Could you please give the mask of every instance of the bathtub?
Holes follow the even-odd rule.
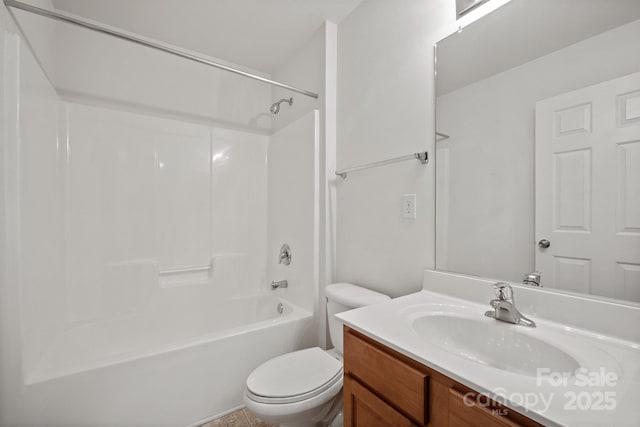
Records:
[[[315,324],[312,313],[273,295],[259,295],[226,300],[205,310],[165,312],[158,318],[154,313],[83,325],[69,330],[57,338],[49,348],[36,369],[26,375],[19,406],[17,419],[21,425],[76,426],[191,426],[216,418],[241,406],[246,377],[256,366],[277,355],[315,345]]]

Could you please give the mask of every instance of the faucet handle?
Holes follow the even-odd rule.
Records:
[[[509,301],[513,300],[513,292],[512,288],[508,283],[502,282],[498,282],[493,285],[494,291],[498,299],[502,301]]]
[[[541,273],[538,271],[534,271],[534,272],[526,274],[523,278],[523,284],[542,287],[541,282]]]
[[[290,246],[286,243],[285,243],[281,246],[279,254],[278,259],[279,264],[283,264],[286,266],[290,265],[292,256],[291,250]]]

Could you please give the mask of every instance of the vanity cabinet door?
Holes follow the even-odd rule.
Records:
[[[449,427],[475,427],[479,426],[488,427],[517,427],[531,425],[537,425],[536,423],[526,424],[522,424],[510,418],[504,413],[500,412],[505,409],[495,403],[488,407],[476,405],[470,406],[476,399],[474,394],[466,400],[470,404],[465,404],[465,395],[454,389],[449,389]]]
[[[347,374],[344,379],[344,427],[410,427],[417,426],[411,420],[403,415]]]
[[[428,412],[429,378],[425,373],[413,367],[391,354],[347,331],[344,335],[344,371],[368,387],[383,399],[403,412],[420,425],[426,425],[429,420]]]

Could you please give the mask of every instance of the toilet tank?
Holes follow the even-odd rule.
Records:
[[[391,298],[387,295],[377,292],[355,285],[347,283],[336,283],[327,286],[325,290],[327,301],[327,310],[329,331],[330,337],[335,349],[342,355],[343,353],[343,323],[335,317],[335,314],[353,309],[386,301]]]

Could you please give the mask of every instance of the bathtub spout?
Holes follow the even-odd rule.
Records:
[[[271,289],[274,290],[280,288],[287,288],[288,286],[288,282],[287,280],[284,280],[280,281],[272,281],[271,284]]]

